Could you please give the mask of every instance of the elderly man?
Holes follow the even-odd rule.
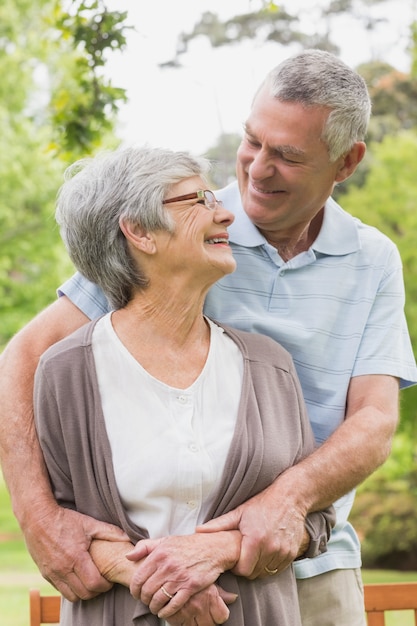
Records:
[[[347,520],[353,500],[352,490],[387,458],[398,417],[398,390],[417,381],[417,373],[404,315],[404,293],[401,262],[396,247],[387,237],[348,215],[331,198],[333,187],[353,174],[365,153],[365,137],[371,105],[364,80],[342,62],[328,53],[310,49],[283,62],[268,75],[255,96],[237,158],[237,182],[217,194],[236,216],[230,234],[238,269],[212,288],[205,303],[208,316],[236,327],[269,335],[289,349],[296,364],[318,448],[312,455],[277,478],[271,486],[234,511],[201,528],[202,533],[224,528],[239,528],[244,538],[236,573],[253,577],[274,573],[287,566],[298,553],[306,514],[335,502],[338,520],[326,552],[315,558],[295,561],[303,626],[357,626],[365,624],[360,575],[360,550],[358,538]],[[13,338],[2,359],[1,445],[4,472],[11,491],[15,511],[34,559],[49,579],[70,599],[91,597],[107,587],[94,568],[87,551],[91,537],[117,538],[117,531],[91,519],[59,508],[52,498],[32,424],[31,394],[33,373],[40,355],[47,347],[81,325],[105,312],[109,306],[97,287],[77,274],[60,289],[61,297]]]

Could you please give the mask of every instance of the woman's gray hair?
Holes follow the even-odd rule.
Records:
[[[148,231],[164,230],[173,233],[174,224],[162,202],[173,185],[187,178],[206,175],[210,167],[208,160],[182,152],[176,152],[164,149],[144,147],[129,147],[78,161],[67,169],[64,176],[65,181],[58,193],[56,216],[65,245],[76,268],[87,278],[100,286],[114,308],[123,307],[131,300],[134,288],[145,288],[149,281],[131,257],[126,240],[119,226],[120,220],[139,225]]]
[[[327,107],[330,111],[321,137],[328,147],[330,160],[334,162],[341,156],[349,152],[355,142],[364,140],[367,131],[371,110],[371,102],[365,81],[362,77],[334,55],[320,50],[307,50],[287,59],[270,71],[261,87],[265,85],[269,86],[271,95],[281,101],[297,102],[306,107]]]

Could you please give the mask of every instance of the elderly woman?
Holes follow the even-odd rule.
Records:
[[[56,344],[43,355],[37,371],[35,386],[36,425],[55,495],[60,504],[123,528],[130,541],[120,542],[92,541],[91,554],[113,588],[95,598],[73,604],[63,599],[61,623],[66,625],[111,626],[170,624],[208,626],[225,622],[233,626],[300,626],[296,588],[291,566],[281,571],[266,568],[265,577],[250,581],[232,574],[240,552],[240,531],[196,532],[196,525],[231,510],[267,487],[281,472],[313,451],[314,442],[290,355],[268,338],[223,327],[203,316],[204,297],[213,283],[236,267],[228,242],[227,228],[234,218],[206,188],[207,162],[184,153],[148,148],[128,148],[77,163],[69,170],[58,199],[57,220],[70,255],[80,272],[103,288],[114,310]],[[332,509],[310,515],[306,521],[308,557],[322,549],[334,518]],[[135,545],[144,547],[141,561],[125,558]]]

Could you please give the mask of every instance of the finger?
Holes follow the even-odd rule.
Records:
[[[185,589],[180,589],[177,593],[173,594],[172,600],[166,597],[159,609],[155,612],[152,608],[153,599],[157,596],[157,600],[161,599],[159,592],[154,597],[149,605],[151,612],[157,614],[160,619],[166,619],[173,616],[176,613],[182,609],[189,599],[190,599],[191,595],[189,591]],[[165,589],[167,587],[164,585]]]
[[[238,563],[232,570],[234,574],[248,578],[253,576],[261,556],[260,551],[260,547],[258,543],[247,536],[242,537],[240,556]]]
[[[141,572],[135,572],[132,577],[130,583],[129,589],[131,594],[134,598],[143,602],[148,605],[152,597],[153,593],[149,593],[146,601],[142,598],[143,586],[146,581],[146,577],[142,577]]]
[[[269,562],[268,565],[263,565],[264,561],[259,561],[252,574],[251,580],[253,580],[256,578],[263,578],[280,574],[283,571],[293,562],[293,557],[288,555],[282,559],[278,562]]]
[[[138,566],[131,579],[130,584],[130,593],[134,598],[139,599],[148,606],[155,593],[160,589],[162,584],[166,581],[160,579],[156,564],[150,563],[145,560],[143,563]]]
[[[215,532],[229,530],[238,530],[241,517],[240,519],[240,512],[236,509],[226,514],[209,521],[204,524],[197,526],[196,531],[201,533],[208,532]]]
[[[113,585],[100,576],[94,579],[96,587],[94,587],[94,591],[86,586],[83,580],[75,573],[69,573],[65,579],[58,577],[49,576],[47,579],[65,598],[72,602],[75,602],[79,600],[89,600],[104,592],[108,591]],[[100,586],[100,590],[96,589]]]
[[[100,594],[105,592],[112,588],[113,584],[101,575],[94,562],[90,557],[89,553],[85,553],[82,559],[79,559],[74,568],[74,572],[67,577],[68,583],[79,598],[84,600],[93,598]]]
[[[88,516],[84,516],[83,524],[86,535],[92,539],[93,538],[111,541],[130,541],[130,539],[126,533],[118,526],[97,520]]]
[[[239,595],[225,590],[221,587],[218,585],[216,585],[220,598],[228,605],[233,603],[238,599]]]
[[[43,577],[60,592],[62,596],[71,602],[75,602],[80,599],[73,591],[64,580],[58,579],[54,580],[54,579],[48,576]]]
[[[215,625],[216,624],[222,624],[227,621],[230,615],[230,612],[227,606],[219,595],[217,597],[213,598],[213,600],[210,604],[210,615]]]
[[[127,558],[132,561],[137,561],[142,559],[149,555],[161,542],[161,539],[154,540],[146,539],[138,541],[131,551],[126,554]]]

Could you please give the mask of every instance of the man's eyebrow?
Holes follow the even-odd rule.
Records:
[[[273,149],[283,154],[290,154],[298,156],[305,156],[305,151],[292,145],[281,145],[273,147]]]
[[[244,132],[250,135],[254,136],[254,134],[251,130],[249,123],[248,124],[247,122],[243,124],[243,128]]]
[[[295,146],[288,144],[281,144],[283,145],[271,146],[271,148],[277,152],[283,154],[290,154],[296,156],[305,157],[305,151]],[[252,137],[256,138],[256,132],[252,131],[249,122],[242,125],[245,133]]]

